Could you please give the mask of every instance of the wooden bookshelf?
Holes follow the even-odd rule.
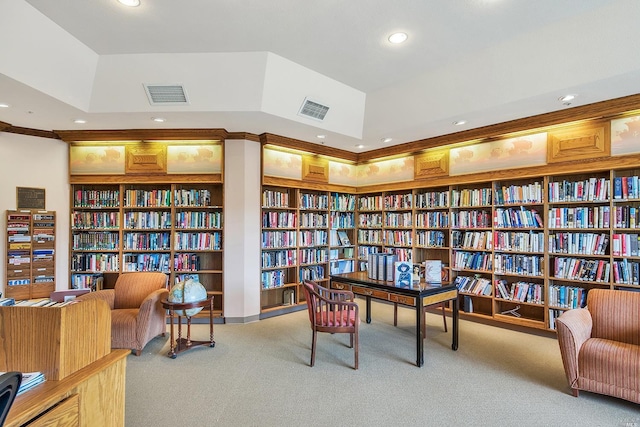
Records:
[[[189,275],[195,275],[205,287],[209,295],[215,295],[214,304],[215,316],[223,316],[224,299],[223,272],[223,191],[221,183],[187,183],[72,184],[71,199],[72,224],[71,231],[70,282],[73,288],[95,288],[96,282],[106,288],[113,288],[118,275],[136,271],[160,271],[167,274],[171,285]],[[207,311],[195,317],[210,315]]]
[[[56,216],[55,212],[49,211],[35,211],[22,210],[18,211],[7,211],[7,256],[5,290],[6,297],[14,298],[17,300],[48,297],[55,289],[55,250]]]

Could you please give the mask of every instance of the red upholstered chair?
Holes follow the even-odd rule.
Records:
[[[556,325],[561,356],[569,386],[576,398],[581,390],[613,396],[640,404],[640,293],[620,290],[593,289],[588,292],[586,308],[567,310],[556,321]]]
[[[357,303],[354,302],[354,294],[350,291],[344,291],[329,289],[323,287],[312,281],[304,281],[303,287],[307,304],[310,323],[313,334],[312,339],[311,359],[310,366],[313,367],[315,362],[315,355],[318,332],[339,333],[350,333],[350,347],[355,349],[355,364],[354,368],[358,370],[358,329],[360,321],[358,307]]]
[[[107,289],[85,294],[77,298],[78,301],[90,299],[101,299],[107,302],[111,309],[111,348],[132,349],[138,357],[145,345],[153,338],[166,332],[166,320],[165,311],[160,301],[167,297],[167,275],[160,272],[131,272],[122,274],[118,278],[113,289]]]

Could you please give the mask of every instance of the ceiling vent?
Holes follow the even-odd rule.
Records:
[[[306,97],[298,113],[298,115],[314,119],[315,120],[322,121],[325,117],[329,109],[329,107],[321,104]]]
[[[144,84],[145,90],[151,105],[184,105],[189,104],[186,92],[181,84],[172,84],[168,85],[154,84]]]

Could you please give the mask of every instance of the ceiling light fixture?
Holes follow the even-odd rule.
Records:
[[[355,146],[356,148],[361,149],[365,147],[363,144],[359,144]]]
[[[153,121],[158,123],[162,123],[166,121],[166,119],[159,117],[153,117],[152,119]]]
[[[388,38],[389,42],[393,44],[399,44],[404,42],[408,39],[408,35],[406,33],[402,32],[392,33]]]
[[[317,135],[317,138],[320,139],[325,139],[326,137],[326,135],[322,134]]]
[[[86,120],[82,119],[76,119],[75,118],[74,123],[79,124],[86,124],[87,122]]]
[[[140,5],[140,0],[118,0],[118,2],[126,6],[131,7],[136,7]]]
[[[4,103],[0,103],[0,108],[8,108],[11,106],[8,104]]]
[[[385,137],[387,138],[383,138],[382,137],[381,142],[385,143],[389,143],[393,141],[393,139],[389,137]]]
[[[458,126],[463,125],[467,123],[466,120],[457,120],[452,123],[453,125]]]
[[[575,99],[577,95],[573,94],[566,94],[568,95],[561,96],[559,99],[559,101],[564,102],[569,102]]]

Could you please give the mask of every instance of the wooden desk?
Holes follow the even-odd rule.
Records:
[[[387,301],[415,308],[416,314],[416,366],[421,367],[424,363],[424,348],[421,324],[422,325],[424,313],[423,307],[448,301],[452,301],[452,316],[453,320],[452,339],[452,350],[458,350],[458,291],[456,285],[432,286],[422,283],[412,288],[405,288],[395,287],[393,282],[368,279],[366,271],[332,275],[330,275],[330,288],[351,290],[354,294],[364,296],[366,300],[366,322],[371,323],[371,298]]]
[[[5,423],[5,427],[17,427],[27,424],[31,426],[46,426],[50,425],[63,426],[105,427],[124,426],[126,357],[132,352],[123,349],[113,351],[102,358],[60,380],[49,380],[16,397]]]
[[[214,296],[212,295],[205,300],[189,303],[177,303],[171,302],[166,299],[162,300],[163,307],[169,311],[171,329],[170,334],[170,350],[167,355],[174,360],[179,352],[188,350],[196,346],[203,345],[207,345],[211,347],[215,347],[213,327],[213,302]],[[191,316],[183,316],[187,318],[187,338],[182,338],[182,316],[176,314],[176,311],[181,313],[185,310],[208,306],[209,310],[209,315],[210,337],[209,341],[192,341],[190,332],[191,326]],[[178,318],[178,329],[177,338],[174,342],[174,318],[177,315]]]

